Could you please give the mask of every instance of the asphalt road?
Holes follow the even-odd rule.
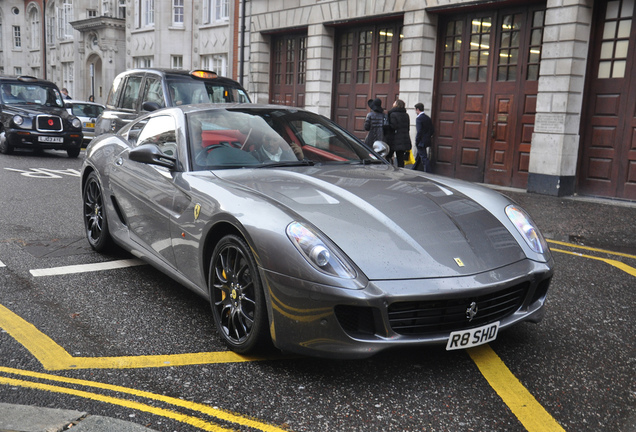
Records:
[[[548,238],[557,264],[544,321],[537,325],[524,323],[500,334],[495,342],[469,351],[445,352],[444,347],[388,352],[363,361],[336,361],[299,357],[242,358],[228,353],[216,334],[208,303],[146,265],[125,261],[126,268],[82,267],[86,264],[108,265],[133,258],[122,252],[107,256],[92,252],[83,237],[79,175],[83,153],[74,161],[61,152],[0,156],[0,403],[70,409],[132,422],[160,431],[537,431],[636,431],[636,205],[614,201],[548,197],[511,190],[502,191],[527,208]]]

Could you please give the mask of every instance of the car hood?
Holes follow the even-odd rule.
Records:
[[[33,117],[42,114],[56,115],[64,118],[68,118],[72,116],[67,112],[65,108],[57,107],[48,107],[43,105],[23,104],[13,104],[11,105],[4,105],[3,110],[12,114],[19,114],[24,116]]]
[[[494,270],[525,258],[525,254],[511,233],[495,216],[469,197],[414,171],[384,166],[343,165],[287,169],[228,170],[214,172],[219,178],[242,185],[285,206],[291,213],[311,223],[327,236],[372,280],[403,278],[447,277],[481,273]]]

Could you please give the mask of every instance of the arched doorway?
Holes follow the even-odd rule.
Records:
[[[84,87],[86,90],[86,99],[88,99],[90,95],[94,96],[96,102],[103,103],[106,97],[105,90],[107,93],[108,89],[104,89],[104,85],[102,75],[102,60],[100,56],[96,54],[91,54],[87,60],[85,70],[86,71],[85,78]]]

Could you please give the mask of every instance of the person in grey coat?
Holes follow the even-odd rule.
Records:
[[[368,104],[371,110],[367,115],[364,124],[365,130],[369,131],[365,139],[365,143],[372,148],[375,141],[384,141],[383,128],[384,119],[385,117],[384,110],[381,105],[381,100],[377,98],[368,100]]]
[[[398,167],[404,167],[405,153],[411,149],[412,145],[410,135],[410,118],[406,110],[404,101],[398,98],[394,103],[392,108],[388,112],[388,116],[390,127],[388,133],[385,132],[386,143],[389,144],[391,150],[388,157],[390,160],[394,153]]]

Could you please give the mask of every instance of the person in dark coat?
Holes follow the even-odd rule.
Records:
[[[398,167],[404,167],[405,153],[411,149],[412,145],[410,137],[410,118],[406,110],[404,101],[398,98],[394,103],[392,108],[388,112],[388,117],[390,126],[390,130],[386,133],[385,140],[390,147],[390,152],[387,158],[390,160],[394,153]]]
[[[415,142],[417,150],[417,159],[414,168],[421,171],[431,172],[430,161],[428,151],[432,144],[432,137],[434,134],[434,127],[431,118],[424,113],[424,107],[422,103],[417,103],[415,106],[417,116],[416,121],[416,135]]]
[[[383,128],[384,119],[385,117],[384,110],[381,105],[381,100],[377,98],[368,100],[368,104],[371,110],[367,115],[364,124],[365,130],[369,131],[365,139],[365,143],[372,148],[375,141],[384,141]]]

